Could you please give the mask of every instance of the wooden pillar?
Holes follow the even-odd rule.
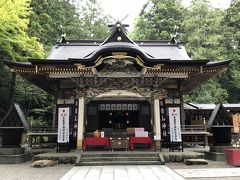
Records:
[[[156,147],[156,150],[160,150],[161,146],[160,142],[161,140],[161,134],[160,119],[160,112],[159,99],[154,99],[154,128],[155,136],[159,139],[155,140],[156,144],[155,143]]]
[[[52,129],[57,129],[58,127],[58,119],[57,114],[58,116],[57,110],[58,112],[57,106],[58,108],[57,104],[58,100],[59,84],[59,78],[56,82],[56,86],[54,96],[54,100],[53,104],[54,102],[53,110],[53,114],[52,125]]]
[[[181,124],[184,128],[185,124],[185,114],[184,107],[183,94],[181,88],[180,90],[180,94],[179,92],[180,98],[180,108],[181,118],[180,116],[181,120]]]
[[[155,128],[154,119],[154,103],[151,99],[149,102],[150,103],[151,117],[150,122],[151,120],[151,131],[154,132],[155,132]]]
[[[82,149],[83,134],[84,132],[84,111],[85,113],[84,108],[84,98],[82,97],[80,97],[79,100],[78,116],[78,126],[77,141],[77,149]]]
[[[55,129],[56,128],[57,114],[57,102],[58,96],[56,91],[56,94],[54,95],[54,99],[53,114],[52,125],[52,129]]]

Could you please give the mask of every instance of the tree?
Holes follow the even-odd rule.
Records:
[[[221,27],[221,23],[224,16],[224,10],[216,9],[211,6],[208,1],[204,0],[193,0],[191,6],[189,7],[184,19],[182,29],[182,34],[181,38],[186,44],[186,48],[189,54],[191,55],[192,59],[197,59],[224,60],[226,59],[225,48],[222,44],[223,35],[224,31]]]
[[[2,61],[0,61],[0,91],[0,110],[6,111],[7,110],[7,106],[5,105],[9,104],[9,96],[10,96],[9,92],[10,86],[9,87],[9,82],[11,82],[11,75],[9,71]]]
[[[224,17],[225,11],[220,9],[213,8],[208,1],[204,0],[193,0],[191,6],[189,7],[183,22],[183,30],[182,39],[186,44],[186,48],[188,52],[192,59],[210,59],[210,61],[223,60],[227,60],[226,48],[224,45],[223,40],[225,29],[222,25],[222,21]],[[228,96],[228,92],[219,80],[222,75],[218,76],[218,77],[211,80],[204,85],[189,94],[189,96],[186,96],[186,100],[199,103],[208,103],[213,102],[217,103],[222,102],[226,102]]]
[[[10,0],[0,1],[0,25],[1,23],[0,30],[0,60],[7,59],[14,61],[25,61],[31,57],[43,57],[44,54],[42,46],[37,40],[37,38],[28,36],[27,32],[28,22],[28,18],[30,11],[29,6],[30,4],[28,0],[16,0],[14,1]],[[8,91],[10,92],[9,95],[10,97],[9,104],[13,103],[14,99],[15,81],[16,75],[13,71],[11,74],[11,85]],[[6,78],[4,77],[4,81],[9,79],[9,74],[5,72]],[[0,67],[4,70],[6,68],[3,66]],[[6,109],[6,105],[1,108]],[[3,95],[1,92],[1,96]]]
[[[240,71],[239,73],[240,65],[240,30],[239,32],[240,26],[240,18],[239,14],[240,10],[240,0],[233,0],[230,6],[226,11],[224,19],[222,21],[222,26],[223,26],[225,30],[223,36],[224,37],[222,42],[227,51],[226,52],[227,58],[233,60],[233,61],[230,66],[230,67],[225,75],[221,77],[220,81],[228,91],[229,93],[229,97],[228,101],[234,103],[239,103],[240,99],[240,93],[239,95],[240,87]]]
[[[26,31],[28,27],[28,17],[30,12],[28,0],[14,0],[16,1],[8,0],[4,1],[0,2],[0,24],[1,22],[0,31],[0,55],[1,59],[6,58],[14,60],[22,61],[26,61],[30,57],[41,57],[44,55],[42,45],[38,42],[36,37],[29,37]]]
[[[35,127],[50,127],[51,125],[52,116],[53,104],[53,98],[44,91],[33,85],[22,78],[18,76],[17,80],[15,98],[17,103],[18,102],[21,106],[29,122],[30,123]]]
[[[82,38],[89,39],[95,39],[104,40],[108,35],[108,30],[107,25],[108,21],[108,17],[102,13],[103,11],[101,7],[99,5],[97,0],[82,0],[81,3],[75,3],[78,8],[78,12],[80,16],[81,28],[83,29]]]
[[[210,79],[209,82],[203,85],[196,90],[194,90],[189,94],[183,97],[185,102],[200,103],[222,103],[227,102],[228,94],[227,90],[223,88],[222,87],[218,81],[218,79]]]
[[[174,33],[175,28],[176,26],[181,27],[183,16],[184,18],[184,8],[180,0],[149,0],[144,6],[135,22],[135,25],[133,31],[131,35],[134,39],[141,40],[147,39],[151,40],[164,39],[168,40],[171,38],[171,34]]]
[[[101,9],[95,1],[87,1],[79,3],[74,1],[66,0],[33,0],[31,3],[31,7],[33,11],[30,17],[30,22],[28,31],[31,36],[39,37],[41,43],[43,43],[46,51],[48,51],[52,45],[54,45],[56,41],[60,39],[62,33],[66,33],[68,39],[104,39],[107,35],[107,18],[102,15]]]

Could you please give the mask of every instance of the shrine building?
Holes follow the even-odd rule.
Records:
[[[29,59],[29,62],[20,62],[4,61],[12,70],[22,77],[55,97],[56,112],[53,118],[53,127],[58,127],[59,108],[69,107],[69,131],[71,147],[81,149],[84,138],[92,136],[94,131],[98,130],[104,132],[105,137],[117,137],[127,136],[131,134],[134,128],[144,129],[145,135],[155,140],[157,148],[160,146],[160,141],[167,143],[169,140],[169,119],[168,108],[173,107],[179,107],[181,125],[185,125],[185,118],[183,106],[183,95],[188,93],[218,74],[226,70],[231,61],[211,61],[203,59],[192,60],[187,53],[183,44],[174,38],[169,41],[163,40],[156,40],[133,41],[128,36],[124,25],[118,22],[111,27],[111,32],[109,36],[105,41],[91,40],[69,40],[62,37],[61,41],[54,45],[50,53],[46,59]]]

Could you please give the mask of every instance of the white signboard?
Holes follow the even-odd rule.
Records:
[[[104,138],[104,131],[101,131],[100,136],[101,134],[101,138]]]
[[[69,107],[64,107],[66,108],[59,108],[58,111],[58,143],[64,143],[69,142]]]
[[[176,142],[180,142],[182,141],[181,134],[180,116],[180,108],[178,107],[173,107],[169,108],[169,115],[170,131],[170,141]]]

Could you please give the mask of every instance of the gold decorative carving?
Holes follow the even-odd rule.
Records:
[[[38,73],[38,66],[36,64],[35,68],[35,72]]]
[[[147,68],[143,68],[141,72],[141,74],[146,74],[147,70]]]
[[[77,70],[84,70],[85,69],[85,65],[79,64],[74,64],[77,66]]]
[[[203,66],[200,66],[200,73],[203,73]]]
[[[94,68],[91,68],[92,73],[94,74],[98,73],[97,72],[96,68],[92,67]]]
[[[145,66],[144,66],[143,61],[141,58],[142,57],[137,56],[135,59],[138,65],[143,66],[141,67],[147,67]]]
[[[154,69],[159,70],[161,70],[162,66],[164,66],[164,64],[156,64],[158,65],[154,65]]]
[[[96,64],[92,67],[96,67],[101,64],[102,64],[102,63],[104,59],[103,60],[102,56],[99,56],[96,61],[93,62]]]
[[[126,57],[127,53],[128,52],[112,52],[113,57],[117,59],[124,59]]]

